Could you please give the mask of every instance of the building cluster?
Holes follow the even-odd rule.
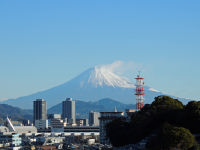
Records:
[[[116,107],[114,112],[96,112],[90,111],[88,116],[89,120],[87,119],[76,119],[75,110],[75,101],[69,98],[62,102],[62,114],[47,114],[47,107],[45,99],[36,99],[33,103],[33,120],[34,126],[14,126],[9,118],[7,118],[7,126],[0,126],[0,147],[11,147],[14,149],[21,149],[25,148],[38,149],[74,149],[72,148],[81,149],[96,149],[100,148],[105,149],[111,149],[109,140],[106,135],[106,124],[119,117],[130,116],[135,110],[132,109],[126,110],[126,113],[122,112],[117,112]]]
[[[133,109],[127,109],[125,115],[124,112],[117,112],[116,107],[114,112],[96,112],[90,111],[89,114],[89,121],[88,123],[88,119],[76,119],[75,102],[72,98],[67,98],[66,100],[62,102],[62,114],[48,114],[47,116],[46,107],[46,103],[47,102],[42,99],[37,99],[34,103],[34,124],[36,128],[37,128],[39,132],[47,133],[54,132],[87,132],[85,131],[99,132],[100,136],[100,143],[103,144],[110,144],[110,143],[106,135],[106,130],[105,128],[106,124],[117,118],[127,116],[127,120],[131,114],[137,110]]]
[[[11,121],[7,116],[7,118],[5,126],[0,126],[0,148],[3,147],[7,149],[26,149],[24,148],[33,149],[71,149],[76,148],[85,149],[90,149],[94,146],[99,147],[99,140],[99,113],[91,111],[88,116],[89,120],[86,118],[81,119],[80,117],[76,119],[75,102],[72,98],[68,98],[62,102],[62,114],[47,114],[47,102],[43,99],[36,99],[33,103],[33,124],[31,125],[29,121],[24,122],[25,126],[15,121]]]
[[[125,112],[117,112],[117,108],[112,112],[96,112],[90,111],[88,116],[89,120],[86,118],[76,118],[76,111],[75,102],[72,98],[68,98],[62,102],[62,114],[47,114],[47,102],[43,99],[36,99],[33,103],[33,125],[31,126],[29,121],[23,123],[29,126],[25,126],[19,125],[20,126],[13,125],[13,121],[11,121],[7,116],[7,122],[6,126],[0,126],[0,147],[4,147],[14,149],[87,149],[113,149],[106,134],[106,125],[110,122],[117,118],[125,117],[127,121],[130,121],[130,116],[136,111],[140,110],[143,106],[143,97],[144,93],[143,84],[143,78],[141,78],[139,73],[136,79],[136,109],[126,109]]]
[[[36,99],[33,103],[34,111],[33,118],[34,126],[17,126],[13,125],[11,120],[7,117],[7,126],[0,126],[0,147],[10,147],[14,149],[22,149],[26,148],[37,149],[73,149],[73,148],[80,149],[96,149],[100,148],[105,149],[111,149],[109,140],[106,135],[106,130],[105,128],[106,124],[119,117],[128,116],[136,110],[126,110],[126,113],[122,112],[117,112],[116,107],[114,112],[96,112],[90,111],[88,116],[89,120],[87,119],[76,119],[75,110],[75,101],[68,97],[66,100],[62,102],[62,114],[47,114],[47,108],[46,101],[42,99]]]
[[[42,131],[51,129],[52,132],[64,132],[65,127],[82,126],[99,126],[99,112],[92,112],[94,111],[89,112],[89,122],[87,118],[82,118],[84,119],[78,118],[76,119],[75,101],[70,98],[65,99],[67,100],[62,101],[62,114],[47,114],[47,105],[45,100],[43,99],[36,99],[33,103],[33,121],[34,125],[38,130]]]

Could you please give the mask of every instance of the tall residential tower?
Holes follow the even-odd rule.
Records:
[[[43,99],[35,99],[37,100],[32,103],[34,103],[33,108],[34,112],[33,117],[34,122],[36,120],[47,120],[47,112],[46,101]]]
[[[37,128],[48,128],[47,112],[47,108],[46,101],[43,99],[35,99],[37,100],[33,102],[33,120],[34,124],[36,127]]]
[[[71,99],[73,98],[67,98],[66,100],[62,102],[62,117],[63,119],[67,118],[69,124],[74,124],[76,123],[75,110],[75,101]]]

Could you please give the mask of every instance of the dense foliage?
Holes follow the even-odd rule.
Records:
[[[198,150],[199,148],[194,137],[191,132],[187,129],[186,128],[173,126],[167,123],[164,123],[161,128],[160,132],[157,132],[157,135],[151,137],[147,144],[147,149],[152,150],[167,150],[172,149],[189,150]]]
[[[200,102],[191,101],[185,106],[179,101],[168,96],[158,96],[152,104],[148,104],[144,106],[141,110],[133,114],[129,123],[124,118],[120,118],[111,122],[106,126],[107,130],[107,135],[111,142],[115,146],[121,146],[129,144],[135,144],[139,142],[146,137],[150,137],[149,138],[150,143],[148,143],[149,149],[161,149],[161,147],[186,147],[186,149],[190,148],[195,145],[195,141],[193,135],[190,133],[200,133]],[[157,144],[153,144],[155,140]],[[166,139],[171,139],[171,142]],[[183,140],[184,142],[186,145],[183,144]]]
[[[169,124],[164,124],[162,128],[163,140],[163,145],[167,148],[175,147],[176,148],[182,149],[186,149],[186,150],[192,147],[195,143],[195,141],[194,137],[188,129],[182,127],[178,127],[172,126]]]

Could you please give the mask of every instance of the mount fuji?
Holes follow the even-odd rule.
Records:
[[[47,105],[49,108],[59,103],[64,100],[68,97],[72,97],[73,99],[87,102],[88,101],[96,101],[105,98],[110,98],[118,101],[125,104],[135,104],[135,85],[127,79],[116,74],[110,69],[106,67],[100,66],[96,66],[93,68],[89,69],[82,73],[78,76],[71,80],[63,84],[44,91],[39,92],[34,94],[22,97],[16,99],[12,99],[2,102],[4,103],[23,108],[29,109],[33,107],[33,101],[38,98],[43,98],[47,101]],[[154,89],[144,85],[145,93],[144,99],[145,97],[144,103],[151,103],[157,95],[163,95],[162,93]]]

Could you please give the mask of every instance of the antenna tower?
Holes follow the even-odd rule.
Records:
[[[136,79],[135,77],[136,81],[136,94],[135,92],[136,98],[136,110],[139,111],[143,106],[143,99],[144,101],[143,95],[145,95],[144,92],[144,87],[143,89],[144,81],[143,80],[145,79],[140,76],[140,71],[139,74],[138,74]]]

